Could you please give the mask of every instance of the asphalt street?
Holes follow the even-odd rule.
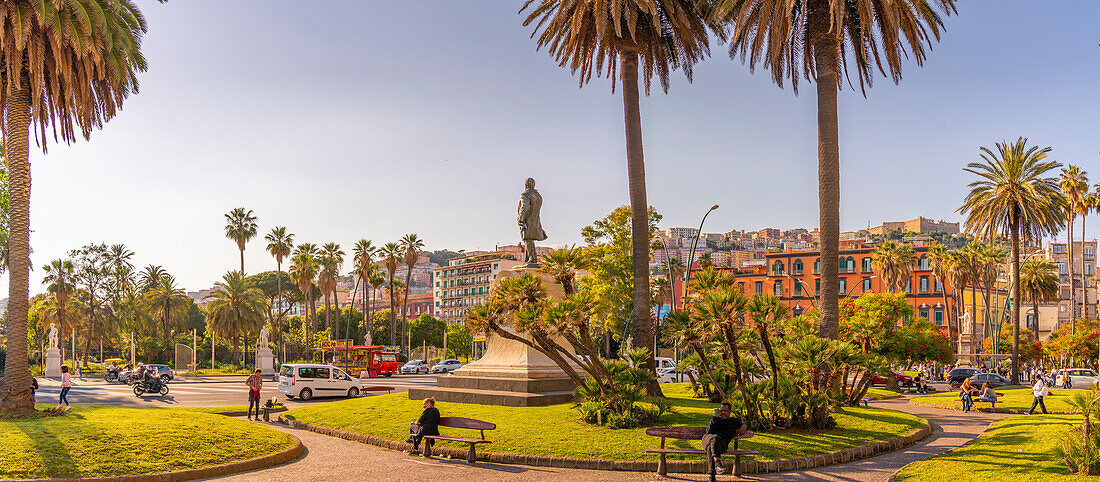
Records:
[[[244,382],[244,376],[236,377],[223,377],[216,381],[195,382],[179,379],[169,383],[169,394],[165,396],[146,394],[140,397],[134,395],[132,387],[117,383],[107,383],[100,379],[74,379],[68,398],[71,404],[104,404],[140,407],[159,406],[189,406],[198,407],[221,406],[247,406],[247,388]],[[364,386],[392,386],[398,391],[407,391],[410,387],[435,386],[435,378],[440,375],[400,375],[388,378],[364,379]],[[310,401],[288,400],[285,395],[277,392],[277,382],[267,379],[261,392],[264,401],[275,395],[289,408],[342,399],[338,398],[316,398]],[[36,396],[37,403],[53,403],[57,401],[61,384],[56,380],[39,378],[40,388]],[[387,392],[372,392],[367,395]]]

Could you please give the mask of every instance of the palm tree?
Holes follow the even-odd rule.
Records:
[[[66,310],[69,299],[76,289],[73,279],[74,267],[70,260],[57,259],[42,267],[46,274],[42,283],[47,285],[47,292],[51,294],[54,300],[56,308],[56,313],[63,339],[69,325],[66,315]]]
[[[274,227],[265,237],[267,244],[266,249],[275,259],[277,263],[277,286],[278,298],[281,303],[285,302],[282,292],[282,276],[281,265],[284,259],[292,254],[294,234],[288,233],[286,227]],[[281,348],[283,344],[283,335],[282,310],[277,310],[279,315],[275,328],[277,330],[279,338],[278,343]]]
[[[1020,138],[1014,143],[996,143],[996,152],[985,147],[981,147],[983,162],[971,162],[964,170],[980,177],[968,185],[971,189],[958,211],[967,215],[966,230],[988,240],[1007,234],[1011,241],[1012,307],[1013,339],[1011,384],[1018,384],[1019,373],[1020,271],[1020,242],[1039,241],[1046,234],[1055,235],[1059,229],[1067,200],[1059,193],[1057,179],[1046,176],[1048,172],[1059,167],[1060,163],[1045,160],[1050,148],[1028,147],[1026,138]]]
[[[363,313],[363,317],[364,324],[369,330],[370,309],[371,309],[369,296],[370,278],[368,274],[373,264],[373,258],[377,251],[370,240],[364,239],[360,239],[356,244],[353,250],[354,269],[359,281],[363,283],[363,302],[364,306]]]
[[[160,327],[164,329],[160,335],[167,339],[172,336],[174,328],[181,324],[185,317],[190,305],[190,300],[183,289],[176,286],[176,279],[171,274],[164,274],[157,282],[145,295],[145,300],[151,317],[159,319]]]
[[[839,287],[838,270],[840,185],[839,132],[837,116],[838,89],[842,86],[841,72],[847,73],[848,53],[852,53],[861,89],[871,85],[876,68],[896,83],[900,81],[902,60],[911,59],[921,66],[934,38],[938,40],[944,24],[934,5],[948,15],[955,11],[954,0],[906,0],[894,2],[871,0],[777,2],[772,0],[712,0],[707,2],[711,19],[724,27],[722,35],[730,38],[730,54],[732,59],[738,55],[754,70],[758,62],[771,71],[773,80],[781,87],[788,77],[796,94],[800,75],[817,83],[818,141],[818,160],[821,274],[822,287],[819,304],[821,311],[820,337],[834,339],[838,336],[839,308]]]
[[[789,318],[789,309],[780,299],[772,295],[762,296],[757,295],[749,299],[744,309],[749,313],[755,325],[767,355],[769,365],[772,371],[773,391],[773,400],[779,401],[778,386],[779,371],[777,360],[770,340],[769,321],[779,321]]]
[[[238,365],[240,361],[236,352],[239,342],[241,333],[249,333],[258,332],[263,325],[266,318],[265,314],[269,308],[266,302],[267,298],[263,293],[243,272],[234,270],[225,274],[222,281],[215,283],[215,290],[204,298],[208,300],[206,320],[213,332],[227,338],[236,339],[234,350]]]
[[[885,285],[889,291],[905,291],[912,277],[912,269],[915,261],[913,248],[907,244],[894,241],[885,241],[878,245],[872,255],[872,264],[876,270],[880,272]]]
[[[755,419],[742,376],[741,362],[737,339],[744,316],[748,299],[739,289],[727,287],[706,290],[700,293],[698,300],[691,304],[692,314],[703,322],[706,327],[705,330],[716,334],[724,339],[728,357],[733,362],[734,370],[733,379],[743,399],[745,409],[749,410],[748,419]]]
[[[378,289],[382,287],[386,282],[386,278],[378,264],[371,264],[368,268],[366,280],[372,290],[371,292],[376,298]],[[373,316],[368,321],[366,328],[368,331],[373,323]],[[373,333],[372,335],[372,342],[373,340]]]
[[[1067,227],[1067,248],[1070,285],[1070,314],[1072,330],[1074,333],[1077,317],[1075,276],[1073,240],[1073,228],[1078,212],[1076,208],[1084,199],[1088,190],[1087,173],[1075,165],[1070,165],[1061,171],[1059,182],[1059,187],[1066,200],[1065,218]]]
[[[390,345],[397,345],[397,340],[396,335],[397,329],[394,279],[397,268],[403,256],[403,250],[397,243],[389,242],[384,245],[380,250],[379,254],[382,259],[382,264],[386,271],[387,275],[387,283],[389,287],[390,315],[391,319],[390,340]]]
[[[324,281],[319,283],[326,300],[326,323],[331,330],[332,328],[329,304],[330,294],[338,314],[339,310],[337,296],[337,277],[344,259],[345,253],[341,249],[339,244],[330,242],[325,244],[322,248],[322,254],[320,262],[321,268],[321,274],[320,278]],[[339,339],[339,315],[337,315],[337,321],[335,329],[334,339]]]
[[[649,242],[651,238],[648,210],[639,99],[639,76],[644,81],[645,93],[649,94],[652,77],[656,73],[664,91],[668,90],[670,70],[680,67],[691,80],[692,66],[709,53],[707,26],[694,0],[626,0],[618,3],[596,0],[526,0],[520,12],[530,11],[524,22],[525,27],[533,24],[538,48],[546,47],[561,67],[569,67],[575,74],[579,69],[579,83],[582,87],[595,73],[597,77],[607,74],[614,88],[621,79],[626,133],[626,151],[631,209],[633,284],[632,337],[636,347],[644,347],[654,354],[653,327],[649,305]],[[647,389],[650,395],[660,395],[660,388],[654,380]],[[650,370],[654,368],[651,358],[644,367]]]
[[[1035,322],[1034,327],[1035,340],[1039,340],[1039,303],[1057,300],[1060,289],[1060,285],[1056,269],[1053,263],[1045,259],[1032,257],[1021,264],[1020,278],[1022,301],[1032,302]]]
[[[302,293],[303,307],[302,315],[305,320],[307,340],[307,346],[312,343],[312,334],[314,323],[311,311],[314,280],[316,276],[318,267],[316,259],[310,251],[301,249],[304,244],[299,246],[291,260],[291,265],[288,271],[291,278]]]
[[[244,273],[244,252],[246,243],[252,239],[257,233],[257,229],[256,218],[253,214],[253,210],[246,210],[243,208],[236,208],[224,215],[226,222],[225,231],[226,237],[234,241],[239,249],[240,253],[241,272]]]
[[[1087,215],[1094,210],[1100,205],[1100,189],[1096,192],[1089,192],[1087,186],[1080,200],[1073,207],[1081,217],[1082,223],[1081,231],[1082,249],[1084,249],[1086,238],[1086,233],[1085,228]],[[1088,312],[1088,293],[1090,287],[1088,281],[1087,274],[1082,271],[1082,290],[1083,294],[1082,311],[1082,317],[1087,319],[1089,315]]]
[[[949,251],[944,245],[937,245],[930,248],[927,255],[933,274],[933,275],[940,284],[942,297],[944,304],[944,310],[947,314],[948,334],[950,339],[950,315],[947,290],[951,260]]]
[[[142,271],[138,274],[138,278],[141,291],[147,291],[157,284],[159,279],[168,274],[162,266],[151,264],[142,269]]]
[[[29,236],[31,179],[29,157],[29,132],[35,127],[37,142],[46,152],[49,126],[55,141],[74,142],[78,131],[85,139],[120,110],[124,100],[139,89],[135,73],[146,70],[147,64],[140,51],[142,38],[147,29],[144,18],[132,0],[76,0],[61,2],[46,2],[27,0],[7,0],[0,12],[0,64],[5,66],[0,75],[0,101],[3,107],[3,128],[10,208],[8,251],[7,356],[5,360],[5,377],[0,388],[0,411],[11,414],[28,414],[34,411],[30,389],[31,377],[27,354],[30,254]]]
[[[406,234],[400,241],[400,245],[404,249],[403,256],[403,260],[407,269],[405,294],[402,306],[402,345],[407,352],[412,349],[408,346],[408,320],[407,305],[412,284],[412,270],[419,260],[420,253],[424,246],[423,241],[415,234]]]
[[[948,252],[947,264],[952,296],[955,308],[955,313],[951,316],[955,321],[959,336],[956,339],[955,353],[960,353],[961,349],[961,338],[962,330],[960,312],[965,310],[965,298],[964,300],[965,289],[971,278],[970,271],[966,261],[964,252],[960,250],[954,250]]]

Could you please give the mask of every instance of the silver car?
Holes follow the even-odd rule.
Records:
[[[460,361],[452,359],[443,360],[431,368],[432,373],[447,373],[452,372],[457,369],[462,367],[463,365]]]
[[[401,367],[401,373],[404,374],[420,374],[418,373],[428,374],[431,369],[427,362],[427,361],[418,359],[409,361]]]

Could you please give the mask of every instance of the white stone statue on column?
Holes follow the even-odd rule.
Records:
[[[265,326],[260,329],[259,335],[259,343],[258,341],[260,347],[266,347],[269,343],[269,332]]]
[[[255,368],[261,370],[263,375],[274,375],[274,356],[269,346],[269,331],[265,325],[260,330],[257,342],[257,347],[255,355],[256,364]]]
[[[364,344],[367,346],[372,346],[373,344],[372,334],[370,330],[366,330],[366,334],[364,336]]]
[[[61,353],[59,347],[59,331],[56,323],[50,323],[50,327],[47,334],[48,342],[48,347],[45,354],[45,359],[46,365],[44,375],[47,377],[61,377]]]

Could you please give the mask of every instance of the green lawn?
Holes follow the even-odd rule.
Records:
[[[130,474],[139,475],[206,467],[254,458],[290,448],[296,443],[293,437],[260,424],[183,409],[155,409],[84,405],[74,407],[67,415],[56,417],[38,416],[0,419],[0,478],[107,477]]]
[[[864,398],[889,397],[899,395],[899,393],[891,390],[876,388],[868,388]]]
[[[1054,452],[1062,435],[1072,428],[1080,425],[1081,417],[1074,415],[1033,415],[1011,417],[993,423],[987,431],[974,441],[950,452],[908,466],[897,475],[896,481],[948,481],[957,482],[974,481],[978,482],[1010,480],[1014,482],[1026,481],[1081,480],[1085,478],[1069,475],[1064,463]]]
[[[499,427],[485,435],[493,443],[484,450],[494,452],[614,460],[636,460],[644,458],[643,449],[659,446],[659,439],[644,435],[644,429],[612,429],[584,424],[570,404],[541,407],[507,407],[439,402],[438,407],[444,416],[460,416],[493,422]],[[742,443],[740,447],[760,450],[760,461],[818,454],[909,434],[923,426],[925,421],[919,417],[895,411],[861,407],[845,409],[844,413],[835,414],[840,428],[826,431],[781,431],[760,434]],[[409,423],[420,415],[422,402],[408,399],[405,392],[307,406],[284,412],[282,416],[303,422],[357,433],[377,435],[399,440],[407,439]],[[704,400],[691,399],[687,384],[662,384],[665,395],[671,398],[678,412],[664,420],[667,425],[705,425],[712,415],[715,405]],[[699,441],[670,441],[670,446],[698,448]],[[445,435],[472,431],[441,428]]]
[[[998,398],[997,407],[1006,409],[1029,410],[1033,401],[1032,388],[1002,388],[996,390],[1004,396]],[[950,409],[961,409],[961,402],[954,401],[958,398],[958,391],[951,391],[913,398],[909,403],[921,404]],[[1073,412],[1068,402],[1073,393],[1084,392],[1084,390],[1062,389],[1051,389],[1044,401],[1046,408],[1051,411]],[[976,407],[987,408],[990,404],[979,402]]]

